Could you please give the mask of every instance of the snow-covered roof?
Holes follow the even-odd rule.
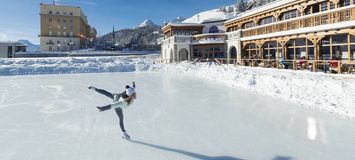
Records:
[[[224,23],[226,23],[230,22],[247,17],[248,16],[259,13],[265,11],[270,10],[289,3],[297,1],[298,0],[280,0],[272,2],[260,7],[256,8],[252,10],[247,11],[243,13],[239,14],[239,16],[235,18],[229,20]]]
[[[191,26],[194,27],[203,27],[204,25],[203,24],[193,23],[170,23],[168,24],[162,27],[164,28],[162,28],[163,30],[170,26],[177,27]]]
[[[199,13],[189,18],[182,22],[183,23],[201,23],[205,22],[218,21],[227,20],[235,17],[233,13],[229,13],[221,11],[218,9],[212,9],[214,10],[210,10]]]
[[[171,23],[168,25],[173,26],[178,26],[176,27],[183,26],[205,26],[203,24],[193,23]]]

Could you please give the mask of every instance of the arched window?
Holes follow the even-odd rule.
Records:
[[[276,59],[276,57],[281,55],[282,49],[280,43],[279,45],[276,41],[272,41],[270,42],[266,42],[263,46],[263,59]]]
[[[287,52],[286,58],[289,59],[293,60],[300,59],[314,59],[314,46],[312,42],[304,38],[299,38],[301,39],[296,39],[290,40],[287,44]]]
[[[213,26],[209,28],[209,33],[218,33],[219,31],[218,27],[217,26]]]
[[[259,53],[259,49],[257,47],[255,43],[250,43],[252,44],[247,44],[245,47],[245,51],[242,56],[243,59],[259,59],[260,57]]]

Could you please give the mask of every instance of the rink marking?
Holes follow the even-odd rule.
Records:
[[[307,120],[308,126],[307,131],[307,135],[308,139],[313,140],[315,140],[317,137],[317,124],[315,118],[311,117],[308,117]]]

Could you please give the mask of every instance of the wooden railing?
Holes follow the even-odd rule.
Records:
[[[201,59],[197,58],[190,61],[193,65],[198,62],[212,62],[221,65],[225,64],[229,64],[247,66],[253,67],[272,68],[282,69],[301,70],[306,70],[315,72],[338,73],[344,73],[355,74],[355,61],[328,60],[288,60],[266,59],[241,59],[242,63],[239,64],[237,59],[217,58],[205,59]],[[154,62],[157,63],[172,63],[184,61],[188,61],[185,59],[176,60],[174,59],[165,59]]]
[[[256,67],[271,68],[285,69],[300,70],[307,70],[316,72],[320,71],[324,72],[339,73],[355,73],[355,62],[353,61],[330,60],[282,60],[282,61],[274,59],[243,59],[241,65],[246,66]]]
[[[192,38],[193,43],[208,43],[219,42],[224,43],[226,39],[226,35],[223,33],[219,33],[217,34],[208,34],[194,35]]]
[[[355,12],[355,8],[353,7],[354,8],[349,8],[337,10],[333,12],[326,12],[323,14],[316,14],[318,15],[312,17],[308,16],[305,16],[305,18],[297,18],[297,20],[292,21],[288,21],[284,23],[278,23],[273,25],[269,25],[264,27],[255,27],[255,29],[246,29],[242,31],[243,37],[248,37],[257,35],[266,34],[284,31],[316,26],[328,24],[332,24],[340,22],[350,21],[355,19],[355,17],[353,17],[353,12]]]

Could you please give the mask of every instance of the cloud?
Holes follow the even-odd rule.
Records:
[[[0,41],[6,41],[7,37],[7,36],[5,33],[1,33],[0,31]]]
[[[24,29],[20,31],[19,30],[15,30],[9,29],[5,30],[2,32],[0,32],[0,41],[17,41],[21,39],[29,40],[30,41],[35,44],[39,44],[38,31],[37,31],[33,29],[27,28],[29,29]]]

